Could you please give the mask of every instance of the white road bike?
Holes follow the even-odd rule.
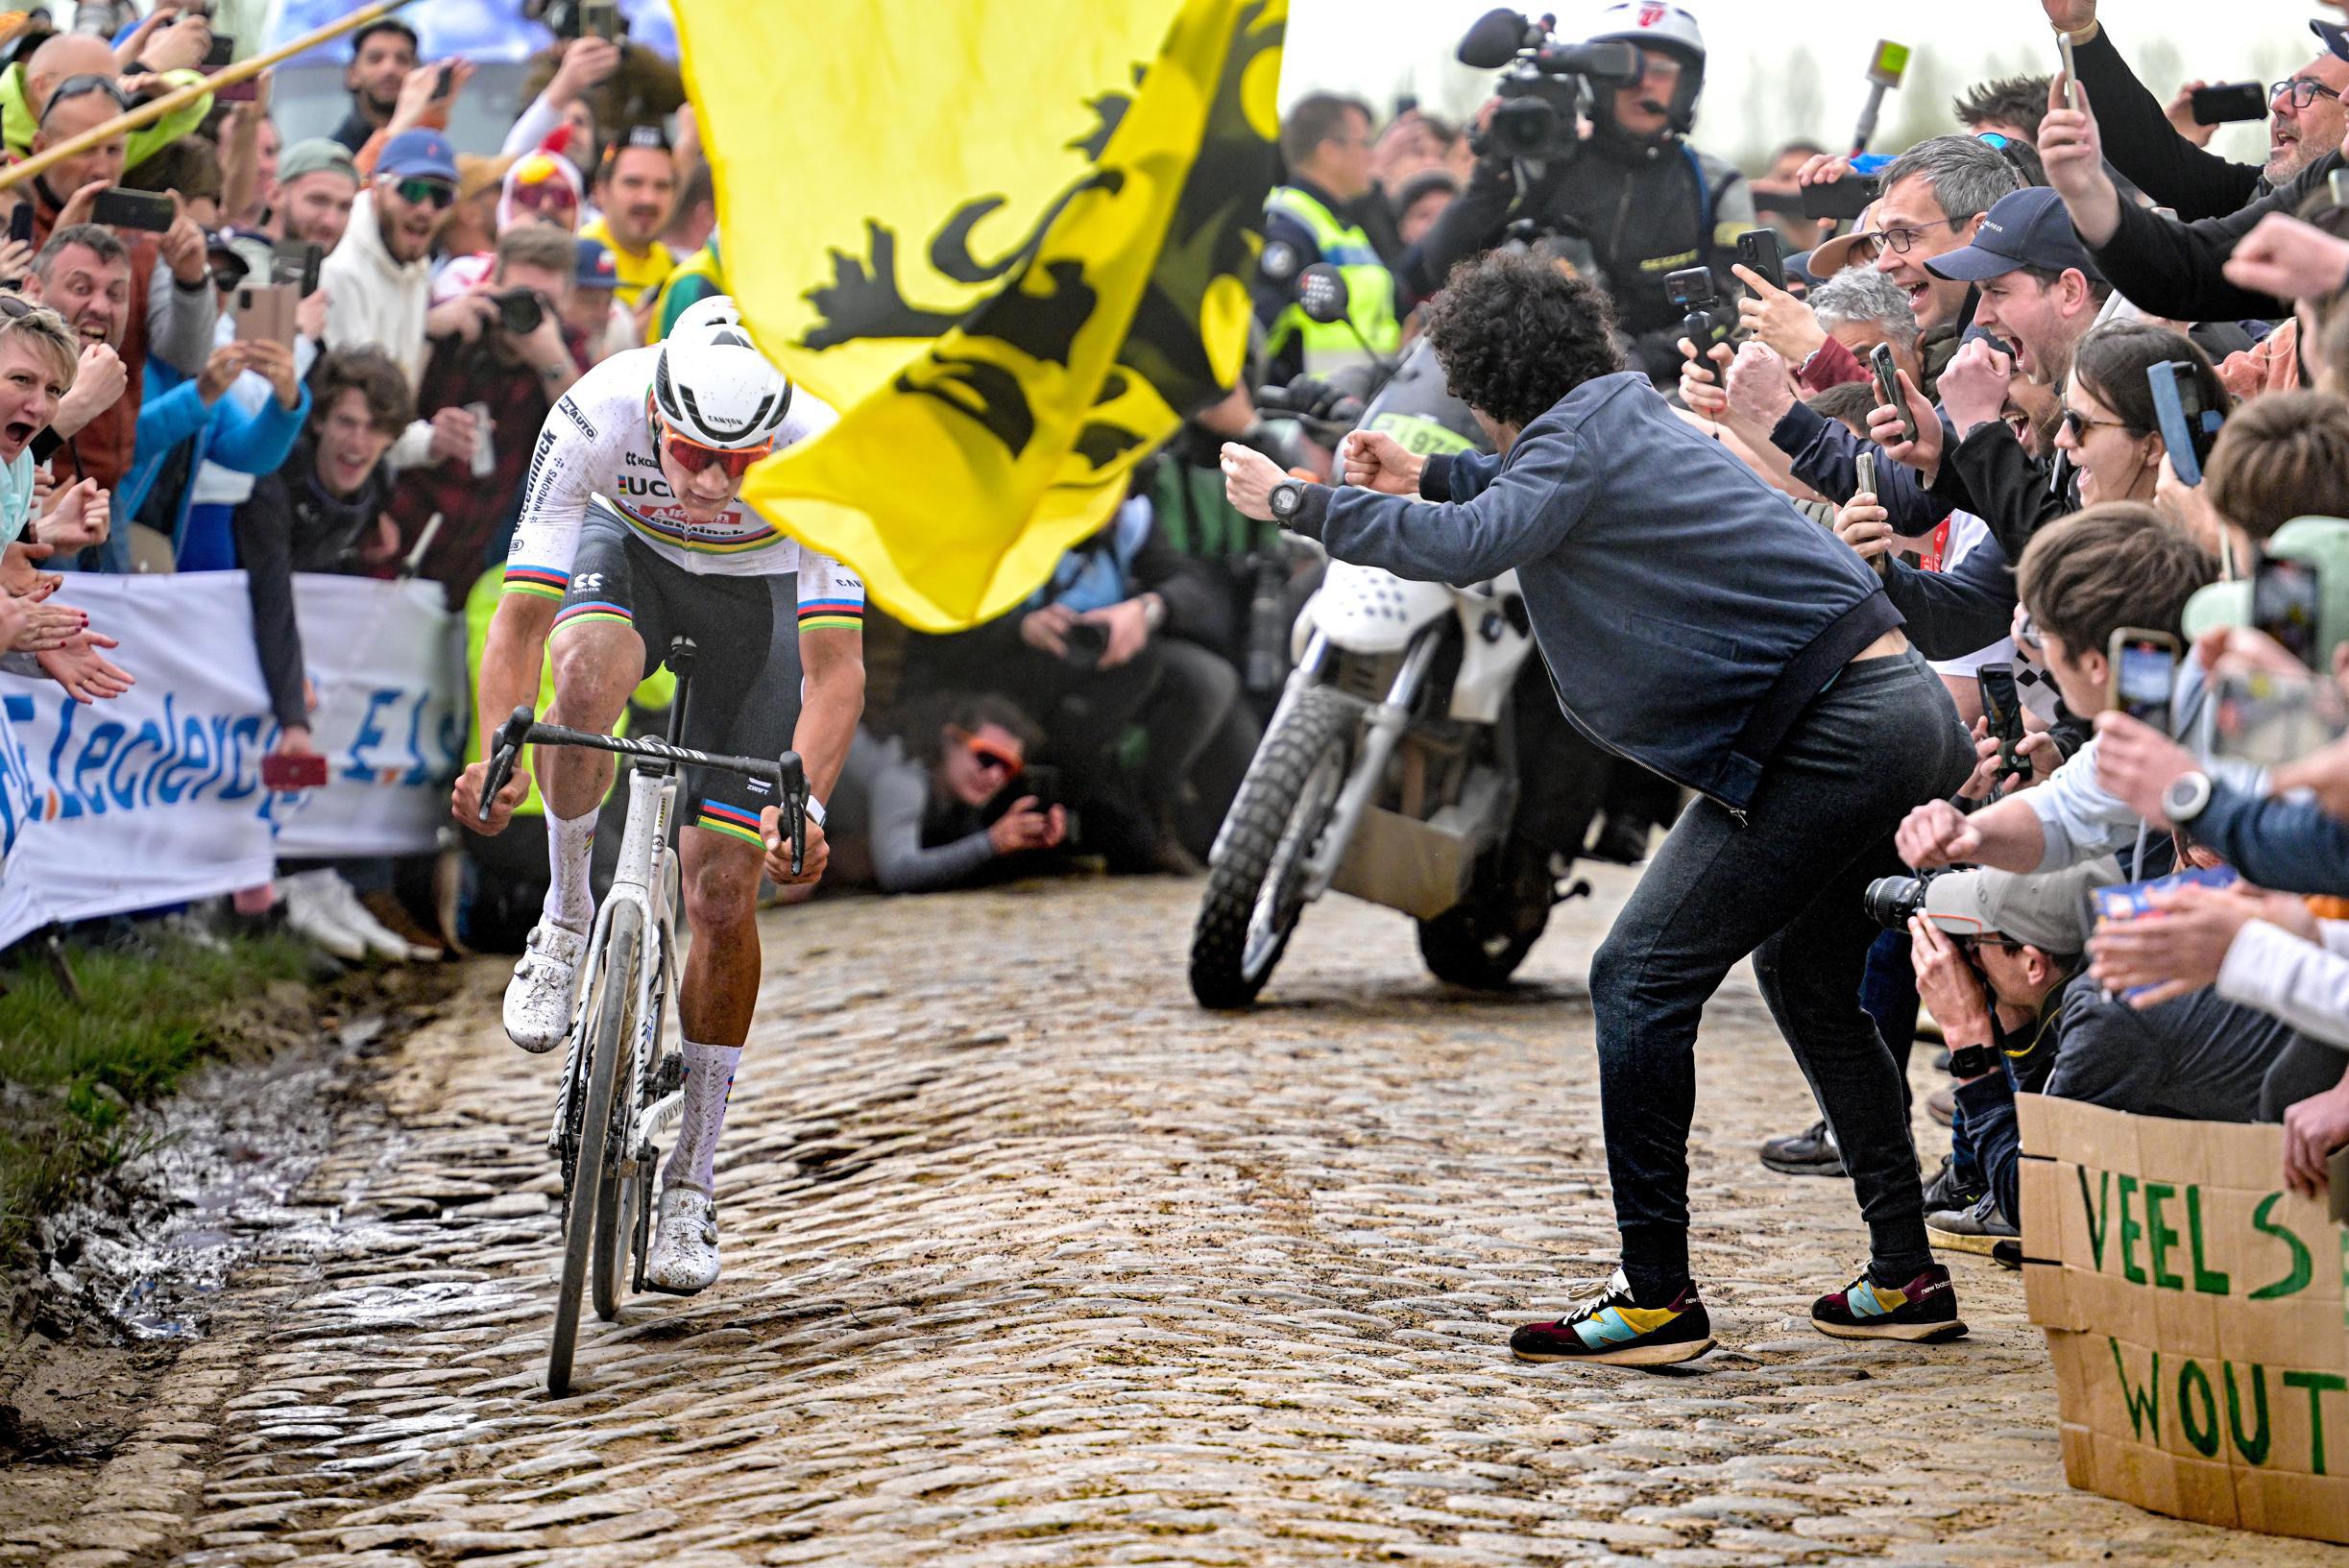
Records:
[[[583,1293],[590,1288],[597,1317],[613,1322],[628,1293],[644,1290],[659,1138],[674,1127],[682,1111],[684,1069],[680,1050],[664,1047],[664,1023],[678,979],[678,799],[685,766],[710,769],[767,781],[784,811],[795,875],[803,863],[808,792],[801,760],[788,750],[773,760],[700,753],[681,745],[695,645],[682,637],[669,645],[666,663],[677,678],[666,740],[611,736],[536,722],[530,707],[517,707],[495,736],[481,814],[485,820],[522,746],[579,746],[630,757],[628,809],[618,868],[590,932],[578,997],[568,1032],[560,1093],[546,1146],[562,1166],[564,1253],[547,1369],[547,1389],[558,1397],[569,1390]]]

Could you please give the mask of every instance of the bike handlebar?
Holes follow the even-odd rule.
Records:
[[[666,764],[704,767],[766,781],[775,789],[788,829],[791,873],[796,878],[804,868],[807,812],[810,797],[802,760],[791,750],[773,760],[706,753],[658,740],[616,736],[537,722],[529,705],[518,706],[496,733],[478,816],[484,823],[489,819],[496,797],[509,780],[522,745],[578,746],[645,759]]]

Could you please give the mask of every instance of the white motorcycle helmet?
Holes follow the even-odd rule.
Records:
[[[1680,61],[1683,70],[1669,105],[1664,106],[1674,132],[1684,136],[1693,127],[1697,99],[1703,88],[1707,53],[1702,32],[1694,15],[1683,7],[1659,0],[1624,0],[1604,9],[1589,37],[1592,42],[1614,40],[1627,41],[1643,50],[1665,54]]]
[[[737,450],[771,444],[785,422],[793,395],[793,383],[760,352],[741,325],[739,308],[730,298],[719,296],[696,302],[682,313],[665,341],[654,377],[653,396],[657,412],[672,430],[696,444],[718,450]]]

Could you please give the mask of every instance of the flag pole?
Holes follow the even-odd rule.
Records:
[[[130,109],[102,124],[0,171],[0,191],[33,180],[60,162],[78,157],[107,141],[142,128],[191,104],[207,93],[250,80],[270,66],[401,10],[414,0],[376,0],[278,48],[224,68],[200,83],[187,84]]]

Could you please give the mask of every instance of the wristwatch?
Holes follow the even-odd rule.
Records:
[[[1998,1053],[1995,1048],[1984,1045],[1974,1045],[1955,1049],[1950,1054],[1949,1072],[1954,1078],[1963,1081],[1984,1076],[1996,1070],[1998,1065]]]
[[[2162,799],[2163,815],[2175,827],[2183,829],[2189,826],[2202,814],[2211,801],[2214,787],[2211,779],[2204,773],[2196,771],[2180,775],[2165,790]]]
[[[1285,480],[1271,488],[1268,499],[1270,509],[1276,523],[1286,524],[1296,517],[1302,508],[1305,493],[1303,484],[1295,480]]]

